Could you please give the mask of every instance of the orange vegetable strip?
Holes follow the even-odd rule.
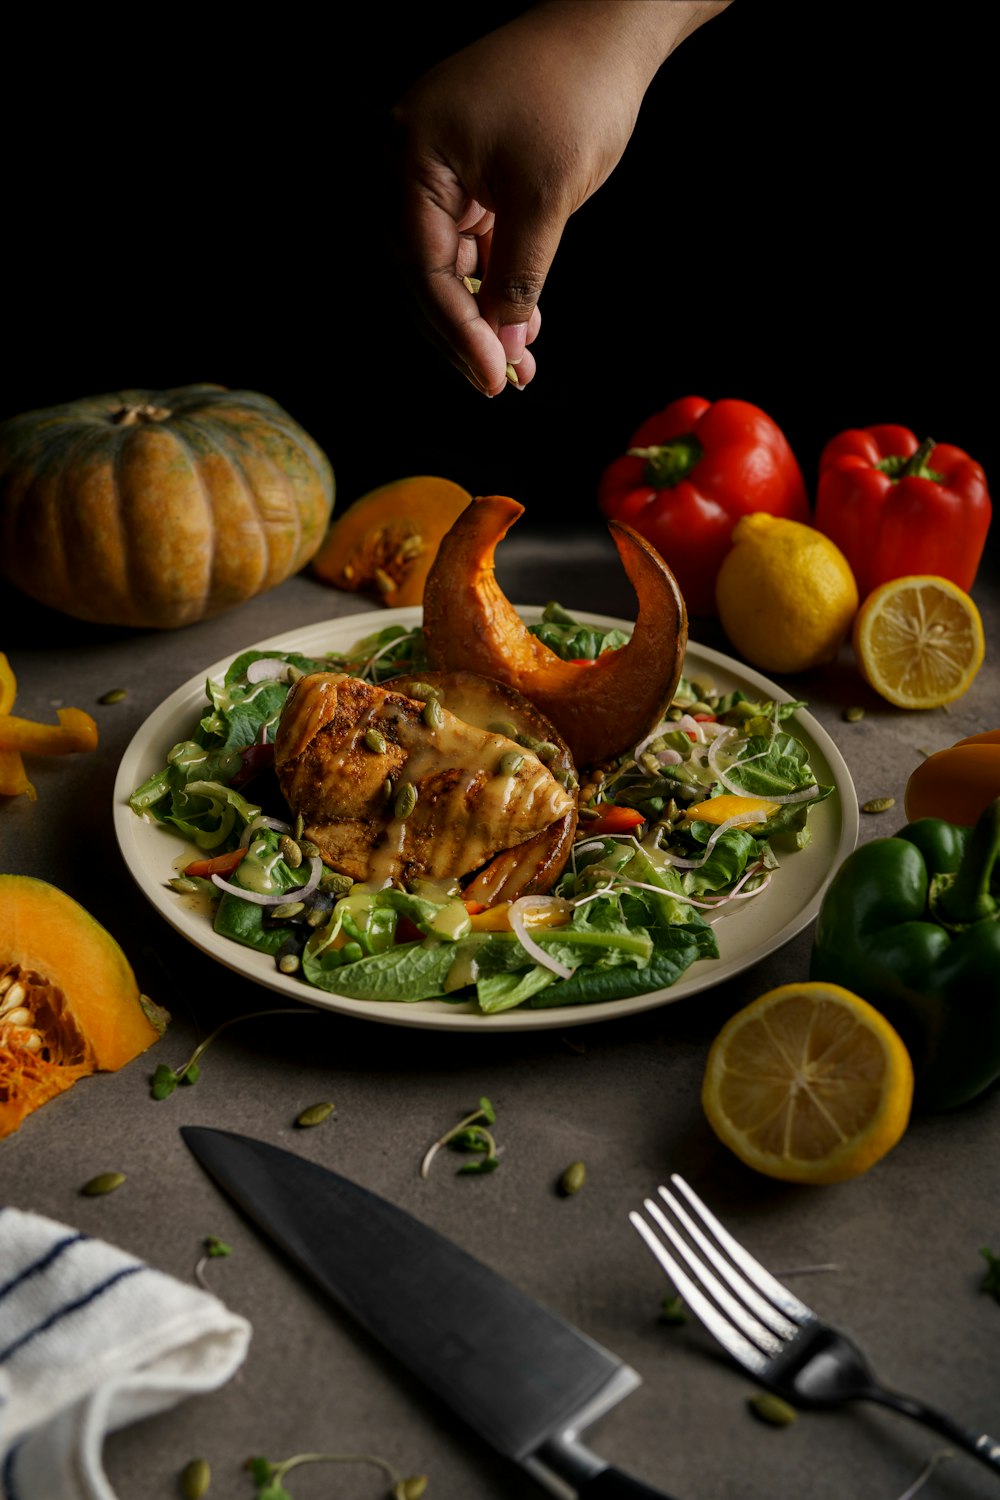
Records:
[[[236,868],[247,852],[247,847],[241,847],[214,857],[194,860],[184,867],[184,874],[191,876],[200,876],[208,878],[214,873],[225,875],[230,873]]]
[[[5,654],[0,651],[0,714],[9,714],[13,707],[16,695],[16,679],[13,671]]]
[[[13,750],[31,754],[64,754],[95,749],[98,742],[97,724],[87,712],[76,708],[58,709],[59,725],[46,725],[9,714],[0,714],[0,750]]]
[[[29,800],[37,800],[37,791],[26,775],[23,760],[19,752],[12,750],[0,750],[0,796],[28,795]]]
[[[587,819],[581,826],[581,834],[589,837],[596,834],[628,832],[645,821],[644,815],[636,809],[623,806],[609,805],[596,819]]]

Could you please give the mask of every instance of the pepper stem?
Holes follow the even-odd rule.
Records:
[[[998,902],[990,893],[991,877],[1000,852],[1000,796],[985,808],[974,827],[954,880],[941,890],[938,900],[939,910],[945,919],[954,925],[969,925],[998,915]]]
[[[926,438],[908,459],[898,455],[890,455],[878,462],[875,467],[888,476],[894,483],[905,477],[921,477],[939,483],[944,483],[944,475],[927,467],[931,452],[938,446],[933,438]]]
[[[684,478],[703,456],[703,447],[692,434],[677,437],[665,443],[642,448],[628,448],[627,455],[645,459],[644,477],[648,483],[658,488],[673,488]]]

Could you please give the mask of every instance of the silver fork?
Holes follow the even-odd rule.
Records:
[[[722,1225],[680,1175],[672,1174],[670,1181],[696,1216],[664,1185],[657,1189],[664,1206],[647,1197],[643,1205],[649,1219],[677,1252],[674,1256],[648,1221],[633,1210],[628,1218],[669,1276],[677,1293],[717,1340],[762,1385],[803,1409],[829,1409],[853,1400],[865,1400],[889,1407],[932,1429],[1000,1474],[1000,1443],[987,1434],[970,1431],[928,1405],[880,1385],[862,1352],[841,1332],[827,1324],[753,1258]]]

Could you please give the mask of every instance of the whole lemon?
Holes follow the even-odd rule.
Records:
[[[826,535],[806,524],[758,512],[743,516],[732,533],[732,545],[721,566],[716,582],[716,600],[721,625],[733,647],[748,662],[767,671],[797,673],[834,659],[847,636],[859,606],[858,588],[844,554]]]

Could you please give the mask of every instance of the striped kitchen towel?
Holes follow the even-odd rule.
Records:
[[[115,1247],[52,1220],[10,1207],[0,1207],[0,1494],[7,1500],[117,1500],[102,1466],[103,1437],[129,1423],[169,1409],[188,1396],[213,1390],[225,1383],[244,1361],[252,1331],[250,1324],[209,1293],[176,1280]]]

